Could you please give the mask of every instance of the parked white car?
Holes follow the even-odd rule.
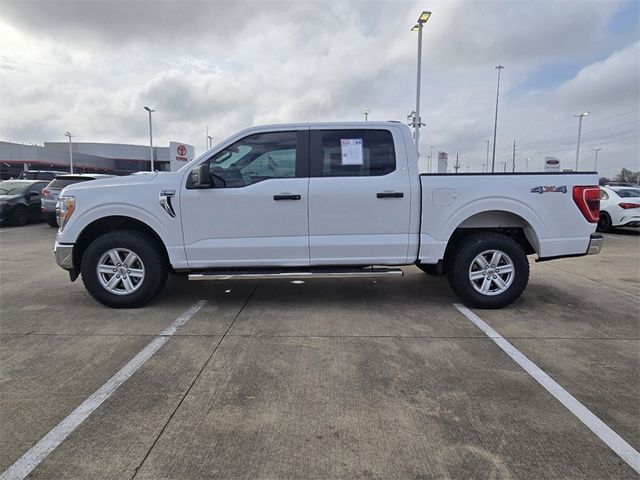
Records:
[[[636,187],[622,186],[607,186],[601,187],[600,208],[600,219],[598,225],[598,229],[605,232],[609,232],[618,227],[640,227],[640,188]]]
[[[529,254],[537,254],[539,261],[600,252],[602,236],[594,233],[598,219],[600,194],[595,173],[419,174],[411,130],[399,122],[360,122],[356,123],[293,124],[250,128],[233,136],[174,172],[160,172],[74,184],[62,190],[58,203],[59,228],[54,249],[57,263],[69,272],[73,282],[80,273],[86,288],[97,301],[112,307],[136,307],[150,301],[164,286],[168,271],[187,274],[193,280],[330,278],[395,276],[404,274],[397,266],[414,264],[429,273],[447,274],[452,289],[468,305],[492,309],[508,305],[520,296],[529,280]]]

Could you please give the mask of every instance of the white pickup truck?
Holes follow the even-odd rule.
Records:
[[[410,128],[397,122],[352,123],[291,124],[250,128],[233,136],[174,172],[160,172],[74,184],[62,190],[57,207],[59,227],[54,248],[57,264],[69,271],[72,282],[81,274],[86,289],[97,301],[112,307],[137,307],[146,303],[162,290],[169,272],[188,274],[190,280],[278,278],[291,279],[394,276],[404,273],[398,266],[415,265],[430,274],[447,274],[452,289],[467,305],[484,308],[500,308],[516,300],[525,289],[529,275],[528,255],[537,253],[538,261],[600,252],[603,237],[594,233],[599,214],[599,192],[596,173],[462,174],[420,174]]]

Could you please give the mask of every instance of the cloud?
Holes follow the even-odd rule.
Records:
[[[65,130],[72,130],[78,140],[147,143],[147,118],[143,105],[154,107],[154,136],[161,145],[172,139],[194,143],[200,151],[204,146],[206,125],[217,140],[253,124],[304,121],[361,120],[366,107],[372,120],[403,120],[415,106],[416,34],[409,31],[423,5],[416,1],[285,2],[281,1],[190,2],[186,1],[2,2],[0,11],[0,92],[3,114],[0,125],[3,140],[39,143],[60,138]],[[527,142],[573,135],[575,124],[571,114],[582,109],[594,110],[585,126],[585,138],[599,139],[588,133],[602,119],[638,109],[637,29],[614,35],[609,31],[609,21],[627,5],[623,2],[582,1],[578,2],[438,1],[429,3],[433,14],[424,31],[422,115],[427,126],[422,131],[422,152],[430,149],[461,153],[464,164],[479,171],[486,156],[486,140],[492,136],[495,95],[495,64],[504,64],[497,148],[501,162],[509,156],[513,137],[523,146],[517,155],[530,155],[534,166],[555,143],[526,146]],[[578,65],[576,77],[540,85],[527,83],[542,67],[565,64]],[[615,159],[613,145],[599,153],[604,165],[631,158],[637,145],[618,146]],[[634,120],[634,113],[599,123],[603,127]],[[517,87],[531,84],[530,91]]]

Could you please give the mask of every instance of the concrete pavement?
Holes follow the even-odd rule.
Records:
[[[283,282],[189,282],[175,275],[157,300],[141,310],[111,310],[92,301],[79,282],[69,283],[67,274],[55,265],[51,253],[54,231],[44,224],[0,231],[0,472],[5,470],[113,375],[194,302],[203,299],[208,303],[31,473],[33,478],[462,478],[637,478],[637,474],[570,412],[451,305],[458,301],[443,278],[429,276],[410,266],[402,279]],[[640,450],[640,320],[640,235],[612,233],[601,255],[532,265],[530,285],[518,302],[503,310],[475,312],[633,446]]]

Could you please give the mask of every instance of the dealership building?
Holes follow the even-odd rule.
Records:
[[[105,173],[119,175],[126,175],[140,171],[151,171],[150,146],[107,143],[95,143],[73,142],[71,148],[74,169],[74,173]],[[69,172],[70,161],[69,142],[45,142],[43,146],[22,144],[0,141],[0,175],[1,179],[16,178],[24,170],[52,170]],[[163,171],[174,171],[196,156],[194,146],[183,143],[171,141],[168,147],[153,147],[154,170]]]

